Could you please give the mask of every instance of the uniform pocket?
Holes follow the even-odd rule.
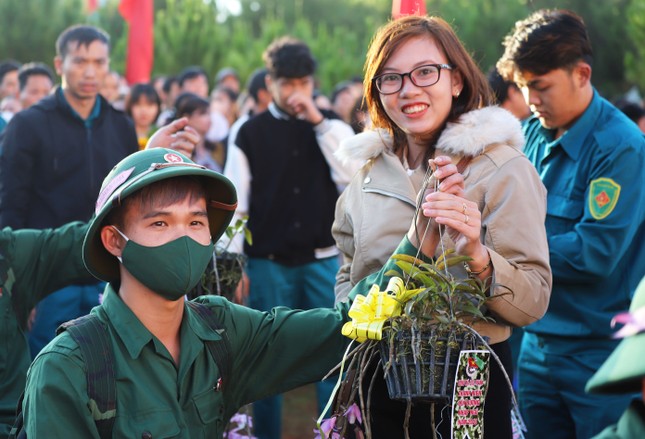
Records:
[[[572,230],[575,225],[580,221],[584,213],[584,200],[573,199],[550,193],[547,197],[547,210],[546,227],[549,235],[566,233]]]
[[[192,398],[192,399],[201,422],[205,425],[211,424],[215,422],[223,422],[223,417],[224,409],[222,393],[210,389]]]

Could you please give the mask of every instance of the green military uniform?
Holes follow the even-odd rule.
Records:
[[[25,230],[13,231],[8,228],[0,231],[0,438],[6,438],[15,419],[16,405],[25,385],[25,376],[31,360],[25,330],[26,322],[30,311],[38,301],[50,293],[68,284],[94,280],[83,265],[81,247],[87,226],[80,223],[73,223],[55,230]]]
[[[220,335],[213,331],[186,306],[180,332],[181,354],[177,366],[161,342],[148,331],[114,291],[112,285],[107,286],[103,304],[92,311],[107,325],[115,360],[117,398],[114,437],[151,437],[213,438],[220,437],[229,418],[244,404],[318,380],[339,362],[349,340],[341,335],[341,327],[346,318],[347,304],[338,305],[338,309],[316,309],[301,312],[278,307],[268,314],[233,304],[218,296],[206,296],[196,299],[210,307],[227,333],[231,344],[232,374],[218,391],[220,372],[203,341],[219,339]],[[29,371],[24,411],[28,437],[73,438],[99,438],[91,412],[82,357],[78,345],[65,332],[39,354]]]

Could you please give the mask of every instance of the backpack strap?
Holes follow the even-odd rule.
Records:
[[[16,411],[16,417],[14,421],[12,428],[9,432],[8,439],[27,439],[27,438],[24,426],[24,417],[22,409],[25,394],[23,390],[20,396],[17,406]]]
[[[232,369],[232,358],[230,341],[225,329],[220,324],[213,311],[206,305],[192,301],[188,301],[187,304],[209,327],[220,335],[221,339],[217,341],[212,340],[204,342],[221,373],[221,381],[217,383],[216,390],[220,391],[231,375]]]
[[[90,314],[62,324],[57,330],[57,335],[66,331],[79,346],[87,370],[86,375],[88,394],[90,401],[92,414],[100,437],[104,439],[112,437],[112,432],[116,415],[116,381],[114,367],[114,357],[107,330],[96,315]]]

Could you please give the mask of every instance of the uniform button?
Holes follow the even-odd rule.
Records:
[[[364,183],[367,184],[371,182],[371,177],[367,177],[364,179]]]
[[[300,188],[298,187],[294,187],[293,189],[293,193],[297,195],[300,193]]]
[[[293,156],[295,157],[299,156],[299,151],[297,150],[293,150]]]
[[[152,435],[149,431],[146,431],[142,433],[141,438],[144,439],[152,439],[153,436]]]
[[[300,222],[297,221],[293,223],[294,228],[296,228],[296,229],[300,228],[301,225]]]

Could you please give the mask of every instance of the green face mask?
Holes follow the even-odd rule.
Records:
[[[120,261],[132,276],[155,293],[171,301],[175,301],[181,298],[196,286],[205,270],[213,254],[214,246],[212,242],[208,245],[202,245],[187,236],[184,236],[159,246],[149,247],[138,244],[131,240],[115,227],[114,228],[126,241]]]

